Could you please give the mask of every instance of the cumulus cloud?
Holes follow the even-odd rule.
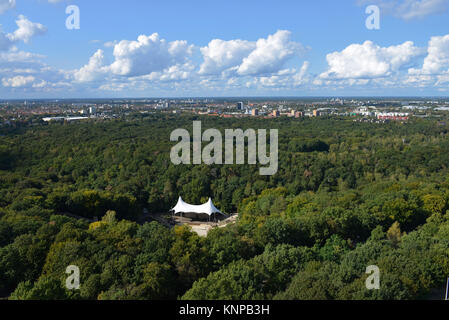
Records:
[[[308,71],[310,65],[308,61],[305,61],[299,70],[295,68],[291,69],[283,69],[273,74],[267,76],[251,77],[249,78],[250,80],[244,82],[244,84],[237,82],[239,78],[232,78],[231,86],[235,86],[241,85],[248,88],[261,89],[268,88],[271,90],[276,90],[283,89],[290,90],[305,86],[311,84],[311,77]],[[239,79],[248,79],[248,77],[244,78]]]
[[[285,30],[281,30],[265,39],[259,39],[256,44],[256,49],[250,53],[248,57],[244,58],[242,63],[237,70],[237,73],[241,75],[249,75],[266,74],[276,72],[282,68],[286,61],[296,55],[299,55],[304,49],[300,44],[290,40],[291,33]]]
[[[261,76],[273,74],[281,70],[289,59],[304,52],[304,47],[299,43],[290,40],[291,32],[284,30],[279,30],[274,35],[269,35],[266,39],[262,38],[254,42],[239,39],[226,41],[218,39],[212,40],[207,47],[200,48],[204,61],[200,68],[199,74],[204,75],[222,74],[226,77],[241,76]]]
[[[141,79],[165,82],[178,81],[190,79],[193,75],[193,71],[195,66],[189,62],[182,65],[180,64],[174,65],[160,72],[153,72],[146,76],[141,77]]]
[[[156,33],[149,36],[143,35],[139,36],[135,42],[126,40],[109,42],[106,47],[113,47],[112,58],[112,63],[106,63],[106,54],[101,48],[90,58],[88,63],[79,69],[70,72],[71,77],[76,84],[89,83],[89,88],[97,88],[101,90],[127,90],[140,91],[152,89],[173,90],[187,92],[196,90],[200,92],[205,89],[214,90],[219,89],[226,90],[232,88],[237,89],[250,82],[260,87],[273,88],[277,86],[285,88],[296,88],[309,82],[310,78],[308,72],[309,62],[304,62],[300,68],[286,68],[287,61],[293,57],[299,55],[304,51],[304,47],[298,43],[290,40],[290,31],[281,31],[257,41],[232,40],[227,41],[219,39],[211,40],[207,46],[199,49],[204,61],[199,62],[192,60],[194,46],[184,41],[175,41],[169,42],[163,39]]]
[[[199,74],[219,74],[226,69],[240,65],[245,57],[246,57],[256,48],[256,44],[257,43],[243,40],[234,40],[226,41],[219,39],[214,39],[207,46],[200,49],[203,55],[204,61],[200,68]]]
[[[444,36],[436,36],[431,38],[429,42],[427,52],[427,56],[425,57],[423,65],[421,69],[417,69],[413,68],[409,69],[409,74],[422,74],[426,75],[438,74],[444,72],[449,72],[449,34]]]
[[[110,67],[113,74],[125,76],[134,76],[145,75],[155,71],[161,71],[169,67],[180,63],[184,63],[192,53],[193,46],[184,41],[178,41],[168,42],[164,39],[161,39],[156,32],[149,36],[142,35],[138,37],[137,41],[131,41],[123,40],[114,46],[114,54],[115,60]]]
[[[2,79],[2,83],[4,87],[11,87],[15,88],[19,87],[23,87],[31,83],[35,80],[35,77],[33,76],[17,76],[9,78],[4,78]]]
[[[359,0],[356,2],[360,5],[370,5],[374,4],[379,5],[383,12],[400,18],[405,20],[409,20],[422,18],[430,15],[447,13],[449,8],[449,0]]]
[[[16,25],[17,23],[18,28],[15,32],[7,35],[10,40],[14,42],[15,41],[23,41],[27,44],[33,36],[37,35],[41,35],[47,33],[47,28],[39,23],[34,23],[30,21],[23,15],[19,15],[18,20],[16,20]]]
[[[399,45],[387,47],[381,47],[375,44],[371,41],[366,41],[362,44],[352,44],[340,52],[335,52],[328,54],[326,58],[329,66],[328,70],[320,75],[321,78],[328,79],[351,79],[376,78],[389,76],[393,73],[410,64],[414,58],[423,54],[423,50],[417,47],[410,40]]]
[[[228,93],[241,93],[242,88],[250,90],[245,92],[295,92],[299,89],[314,90],[322,89],[337,90],[350,87],[358,89],[368,88],[418,88],[432,86],[440,89],[449,82],[449,35],[431,38],[426,49],[417,47],[410,41],[400,44],[383,47],[370,41],[357,44],[351,44],[342,50],[330,53],[326,56],[328,67],[317,75],[309,72],[310,64],[306,61],[296,67],[291,63],[294,57],[300,56],[306,49],[299,43],[291,40],[290,32],[282,30],[256,41],[215,39],[210,41],[208,45],[198,50],[204,59],[200,62],[192,58],[194,47],[185,41],[168,41],[161,39],[157,33],[148,36],[143,34],[133,41],[124,40],[111,42],[108,48],[99,49],[92,55],[87,63],[79,69],[70,71],[53,70],[39,61],[43,58],[19,51],[13,44],[9,51],[0,52],[0,84],[8,88],[22,88],[22,90],[51,90],[64,88],[64,90],[96,90],[132,92],[187,93],[221,90]],[[0,46],[11,46],[12,38],[5,34],[0,40]],[[20,59],[14,60],[20,55]]]
[[[103,76],[107,73],[109,68],[105,65],[104,61],[105,59],[103,50],[99,49],[95,53],[90,59],[88,63],[79,70],[75,71],[74,76],[75,80],[79,82],[87,82],[96,80]]]
[[[12,48],[12,47],[16,42],[21,41],[28,43],[33,36],[43,34],[47,31],[46,27],[39,23],[34,23],[30,21],[24,16],[20,15],[16,21],[18,28],[12,33],[7,34],[2,31],[0,25],[0,51],[6,51]]]
[[[16,2],[15,0],[0,0],[0,14],[2,14],[7,11],[13,8],[15,8]]]
[[[187,78],[193,68],[188,59],[192,54],[193,46],[184,41],[176,41],[168,42],[155,33],[149,36],[143,35],[138,37],[137,41],[133,41],[123,40],[109,46],[113,46],[113,53],[114,61],[109,65],[105,63],[105,58],[104,51],[100,49],[92,56],[87,64],[78,70],[73,71],[74,79],[78,82],[89,82],[103,78],[111,79],[115,77],[135,78],[142,77],[153,80],[178,80]]]

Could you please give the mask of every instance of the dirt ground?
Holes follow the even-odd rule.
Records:
[[[228,218],[217,223],[215,222],[198,222],[192,221],[189,219],[184,218],[182,219],[179,217],[175,217],[176,224],[179,225],[187,225],[191,227],[193,232],[195,232],[200,236],[206,237],[209,231],[214,228],[218,227],[221,228],[234,223],[236,222],[238,215],[239,214],[234,214]]]
[[[192,231],[196,232],[199,236],[206,237],[210,230],[217,227],[221,228],[236,222],[239,214],[234,214],[223,220],[216,222],[192,221],[192,219],[177,216],[173,217],[165,213],[155,214],[145,213],[141,218],[139,222],[143,223],[151,221],[157,221],[169,227],[173,227],[176,225],[187,225],[191,227]]]

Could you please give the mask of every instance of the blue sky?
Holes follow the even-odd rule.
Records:
[[[312,1],[282,0],[209,1],[199,0],[186,1],[98,0],[0,0],[0,98],[160,97],[195,96],[315,96],[428,95],[447,96],[449,91],[449,0],[345,0],[341,1],[321,0]],[[74,4],[80,9],[80,29],[70,30],[66,29],[66,7]],[[380,30],[368,30],[365,23],[369,15],[364,12],[368,5],[377,5],[380,13]]]

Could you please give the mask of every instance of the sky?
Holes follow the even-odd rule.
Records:
[[[449,0],[262,0],[228,1],[206,0],[149,0],[0,0],[0,99],[160,97],[283,96],[449,96]]]

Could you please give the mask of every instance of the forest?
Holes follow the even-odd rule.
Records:
[[[231,119],[205,116],[156,114],[136,114],[120,119],[74,123],[56,123],[0,128],[0,298],[14,300],[163,300],[168,299],[213,300],[299,300],[354,299],[391,300],[443,298],[445,282],[449,275],[449,126],[439,120],[426,119],[381,123],[356,122],[350,117],[288,118],[251,118]],[[177,128],[191,129],[194,120],[201,120],[203,129],[279,129],[279,171],[273,176],[260,176],[258,165],[173,165],[170,160],[170,150],[177,142],[170,142],[170,133]],[[156,222],[139,223],[139,219],[145,209],[152,213],[166,213],[174,206],[180,195],[188,203],[201,204],[211,197],[218,208],[227,214],[238,213],[238,223],[210,231],[207,237],[200,237],[185,226],[168,228]],[[66,289],[66,267],[77,265],[81,273],[79,290]],[[378,265],[380,272],[380,290],[368,290],[365,285],[369,265]]]

